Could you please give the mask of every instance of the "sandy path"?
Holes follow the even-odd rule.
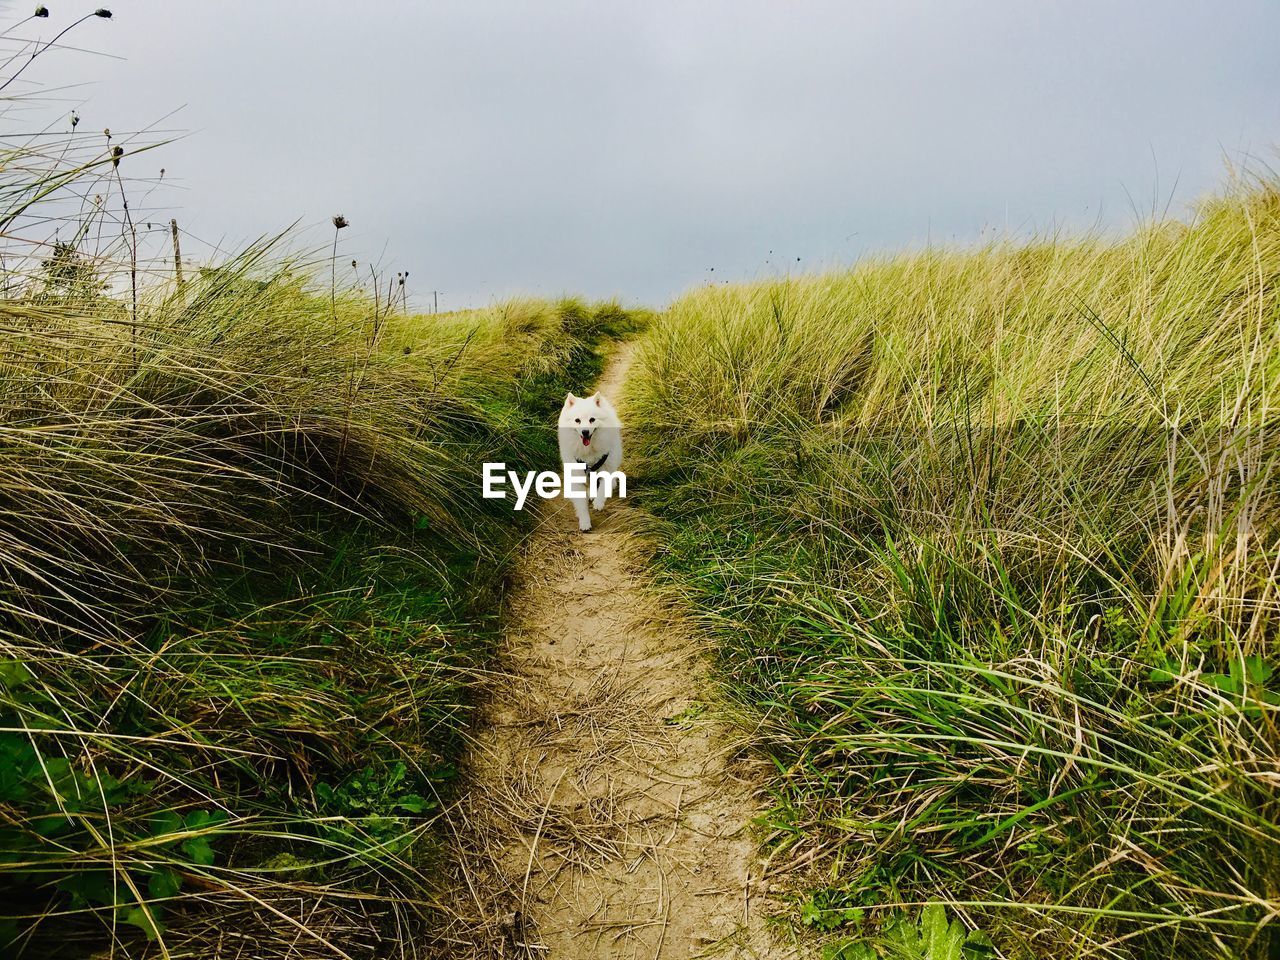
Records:
[[[645,588],[644,571],[634,549],[632,508],[612,500],[590,533],[579,534],[569,503],[547,503],[519,568],[513,592],[503,676],[494,682],[469,765],[467,834],[475,838],[465,888],[477,914],[463,937],[474,953],[512,957],[591,958],[785,957],[793,953],[771,942],[762,922],[767,903],[748,823],[758,810],[747,762],[735,758],[726,729],[705,713],[706,670],[688,634]],[[600,382],[605,395],[615,398],[630,359],[625,347]]]

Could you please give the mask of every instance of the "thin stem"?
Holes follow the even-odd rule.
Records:
[[[130,235],[130,270],[131,292],[131,333],[135,365],[138,357],[137,344],[137,319],[138,301],[137,278],[137,231],[130,212],[127,196],[117,162],[114,166],[114,170],[121,194],[123,212],[126,226]]]
[[[37,57],[48,50],[67,33],[83,22],[96,16],[96,13],[90,13],[75,21],[64,29],[42,47],[38,44],[26,63],[21,66],[15,73],[0,85],[0,93],[6,88],[24,72]]]

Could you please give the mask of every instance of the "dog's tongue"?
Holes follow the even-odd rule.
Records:
[[[589,445],[589,438],[585,437],[583,437],[582,442],[584,447]]]

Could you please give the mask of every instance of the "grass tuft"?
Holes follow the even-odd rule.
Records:
[[[944,903],[1007,956],[1152,958],[1273,956],[1280,899],[1280,653],[1276,648],[1280,513],[1276,482],[1280,362],[1280,185],[1264,179],[1238,184],[1185,221],[1149,223],[1124,240],[1058,238],[872,260],[842,273],[696,290],[677,301],[643,338],[625,407],[647,483],[641,497],[660,519],[659,570],[692,597],[719,643],[720,668],[777,771],[768,823],[774,859],[810,865],[797,894],[797,920],[848,935],[849,956],[916,916],[921,903]]]
[[[522,470],[557,464],[553,408],[595,376],[602,339],[634,322],[617,304],[528,301],[439,316],[410,315],[391,297],[342,288],[325,264],[291,261],[269,240],[227,261],[170,278],[137,257],[137,231],[118,206],[128,182],[89,206],[75,204],[96,166],[74,137],[62,152],[11,147],[0,175],[4,253],[0,285],[0,956],[85,956],[107,948],[131,956],[418,956],[429,926],[451,910],[441,887],[444,823],[475,684],[487,666],[509,564],[526,529],[522,517],[480,496],[481,463],[501,459]],[[35,242],[42,227],[76,239]]]

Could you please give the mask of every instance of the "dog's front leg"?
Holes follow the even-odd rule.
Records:
[[[579,527],[582,532],[586,532],[590,530],[592,526],[589,512],[587,495],[582,495],[568,496],[573,504],[578,519]]]

